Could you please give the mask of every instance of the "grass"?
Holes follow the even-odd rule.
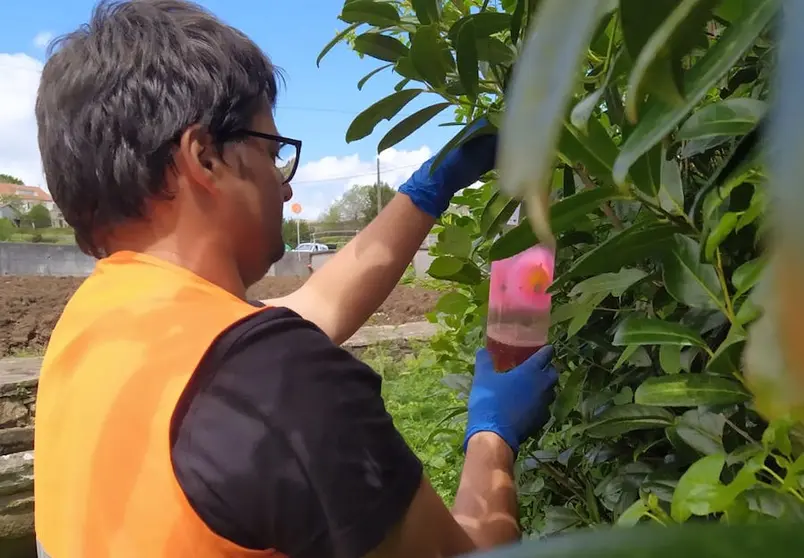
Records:
[[[388,412],[392,415],[397,428],[422,461],[432,484],[448,505],[452,505],[462,466],[462,443],[465,414],[458,415],[454,421],[448,420],[443,424],[453,410],[465,407],[451,390],[441,383],[442,374],[431,351],[426,348],[415,350],[413,355],[403,356],[382,346],[368,348],[360,357],[383,377],[383,395]]]
[[[40,229],[14,228],[6,241],[12,242],[48,243],[51,244],[75,244],[72,228],[46,228]]]

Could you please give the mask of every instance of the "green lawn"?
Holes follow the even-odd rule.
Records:
[[[56,244],[75,244],[72,228],[55,228],[33,229],[21,228],[19,229],[13,229],[7,241],[12,242],[30,242]]]
[[[452,391],[441,383],[443,373],[436,364],[432,353],[426,347],[416,350],[414,355],[403,356],[383,347],[372,347],[360,357],[383,376],[383,395],[387,409],[394,419],[396,426],[423,462],[427,473],[436,491],[444,498],[448,505],[452,504],[460,475],[462,463],[462,453],[461,447],[465,418],[465,414],[459,414],[453,422],[449,416],[465,406]]]

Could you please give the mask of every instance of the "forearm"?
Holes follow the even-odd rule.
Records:
[[[317,325],[337,344],[344,342],[356,332],[380,306],[395,287],[435,222],[434,218],[418,209],[405,194],[397,194],[373,221],[319,270],[315,272],[299,290],[281,299],[265,301],[268,305],[280,305],[290,308]]]
[[[514,456],[510,447],[496,433],[482,432],[471,437],[468,443],[465,461],[460,483],[452,513],[456,520],[466,531],[477,547],[483,549],[514,542],[520,538],[517,501],[513,470]]]

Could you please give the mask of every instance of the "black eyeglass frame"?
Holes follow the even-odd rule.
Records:
[[[244,136],[255,137],[268,140],[275,141],[279,143],[293,145],[296,149],[296,156],[290,173],[286,179],[284,179],[283,184],[289,183],[295,175],[298,168],[302,145],[302,140],[295,139],[277,135],[268,134],[250,130],[238,130],[227,135],[231,138],[238,136]]]

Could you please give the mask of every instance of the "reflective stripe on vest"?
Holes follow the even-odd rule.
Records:
[[[38,388],[34,464],[35,518],[39,557],[51,556],[55,558],[135,558],[188,557],[199,558],[280,556],[275,552],[247,550],[213,533],[192,509],[174,475],[170,455],[170,421],[182,393],[206,351],[224,329],[261,310],[180,267],[140,254],[123,252],[100,261],[66,306],[47,347]]]

